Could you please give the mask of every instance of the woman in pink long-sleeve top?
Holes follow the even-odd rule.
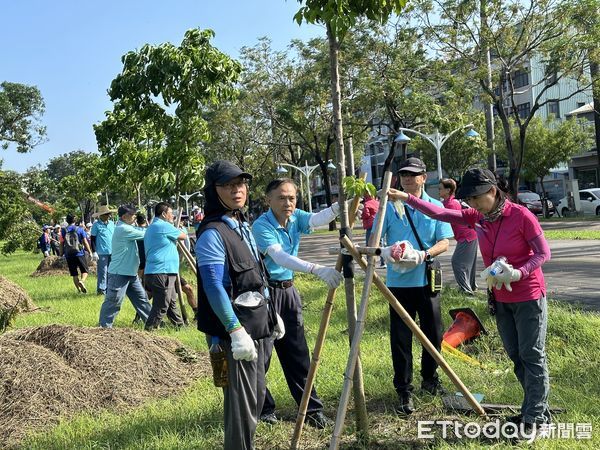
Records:
[[[491,307],[490,312],[495,315],[497,326],[505,349],[514,364],[514,371],[524,391],[524,399],[521,406],[521,414],[506,419],[511,422],[522,423],[527,431],[539,424],[551,421],[548,405],[549,383],[545,346],[547,323],[546,290],[541,265],[550,258],[550,251],[537,218],[523,206],[511,202],[500,188],[493,173],[486,169],[474,168],[464,174],[457,196],[467,202],[471,208],[456,210],[442,208],[395,189],[390,189],[388,195],[391,200],[401,200],[425,214],[438,220],[474,227],[477,234],[481,254],[486,268],[481,274],[487,278]],[[497,262],[501,271],[494,275],[490,274],[491,266],[500,257],[504,257],[506,262]]]
[[[455,279],[460,289],[468,295],[473,295],[477,289],[476,280],[476,264],[478,243],[477,240],[477,235],[473,227],[468,226],[455,223],[451,223],[451,225],[457,245],[454,250],[451,261]],[[442,199],[444,207],[448,209],[459,210],[463,209],[461,203],[455,197],[456,187],[456,182],[452,179],[445,178],[440,181],[439,186],[440,198]]]

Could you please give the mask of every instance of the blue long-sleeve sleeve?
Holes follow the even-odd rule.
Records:
[[[224,264],[206,264],[198,267],[202,282],[203,287],[208,299],[210,306],[224,326],[227,332],[240,327],[241,325],[233,310],[230,298],[223,286]]]

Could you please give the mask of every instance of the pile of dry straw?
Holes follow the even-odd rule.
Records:
[[[184,362],[179,356],[181,346],[177,341],[130,329],[112,329],[88,328],[59,325],[50,325],[33,328],[20,329],[0,336],[0,443],[2,447],[14,446],[28,432],[44,429],[57,422],[59,418],[69,417],[78,412],[91,412],[106,408],[117,409],[138,405],[147,399],[164,397],[177,393],[210,370],[206,355],[201,355],[196,362]]]

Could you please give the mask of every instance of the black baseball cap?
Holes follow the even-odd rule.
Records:
[[[402,172],[404,171],[418,173],[422,173],[426,172],[426,165],[418,158],[414,157],[410,157],[401,163],[398,169],[398,172]]]
[[[460,186],[456,194],[457,198],[463,199],[480,195],[489,191],[492,187],[497,185],[496,177],[489,169],[473,168],[466,171],[461,180]]]
[[[136,214],[137,210],[134,206],[129,204],[125,204],[118,207],[118,212],[117,210],[118,217],[121,217],[126,214]]]
[[[242,177],[249,180],[252,180],[252,175],[243,171],[237,166],[229,161],[225,160],[217,160],[206,169],[205,178],[205,182],[207,186],[215,184],[223,184],[237,177]]]

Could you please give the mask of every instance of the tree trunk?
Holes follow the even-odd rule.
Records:
[[[341,106],[341,96],[338,53],[339,49],[339,43],[333,34],[329,23],[326,28],[329,46],[330,69],[333,118],[337,155],[337,164],[339,192],[338,199],[340,206],[340,217],[341,227],[340,236],[347,236],[352,240],[352,232],[349,227],[348,213],[345,194],[342,188],[343,180],[346,175],[346,168],[343,135],[343,130]],[[355,410],[358,434],[366,437],[368,432],[365,397],[362,376],[362,367],[359,359],[356,365],[353,382]],[[349,329],[350,336],[352,338],[356,324],[356,305],[354,296],[347,295],[346,304],[348,309]],[[352,265],[350,263],[352,259],[349,255],[345,256],[343,269],[346,282],[353,283]],[[346,293],[350,293],[350,289],[346,289]]]
[[[142,209],[141,198],[141,189],[142,183],[136,183],[135,187],[137,196],[138,206],[138,210],[140,210]]]

